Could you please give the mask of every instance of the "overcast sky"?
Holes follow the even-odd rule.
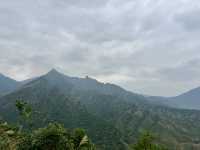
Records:
[[[40,75],[46,72],[52,68],[55,68],[68,75],[83,77],[87,75],[95,78],[100,81],[114,83],[132,91],[150,95],[163,95],[167,96],[176,95],[189,89],[200,86],[200,0],[18,0],[0,0],[0,72],[17,80],[21,80]]]

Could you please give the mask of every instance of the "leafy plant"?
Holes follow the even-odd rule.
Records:
[[[74,150],[93,150],[95,149],[93,144],[91,142],[83,129],[78,128],[74,130],[73,135],[73,140]]]

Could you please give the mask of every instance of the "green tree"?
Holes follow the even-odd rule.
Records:
[[[18,111],[20,116],[19,121],[20,131],[22,130],[24,125],[27,125],[29,128],[30,130],[32,127],[32,107],[27,103],[21,100],[17,100],[15,104],[16,107]]]
[[[74,150],[93,150],[95,149],[93,144],[91,142],[83,129],[78,128],[74,130],[73,134],[73,138]]]
[[[21,142],[18,146],[18,150],[71,150],[72,145],[70,139],[70,135],[65,128],[61,125],[57,123],[50,123],[47,127],[38,129],[34,131],[30,134],[25,136],[24,137]]]
[[[154,143],[155,139],[155,136],[149,132],[147,131],[146,131],[142,133],[137,142],[137,143],[132,146],[133,150],[167,150],[166,148],[158,144],[156,144]]]

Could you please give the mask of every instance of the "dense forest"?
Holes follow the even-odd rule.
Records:
[[[95,150],[100,149],[94,145],[88,137],[84,129],[79,128],[72,130],[67,129],[62,125],[58,123],[50,123],[45,127],[33,130],[34,126],[37,122],[32,121],[32,117],[34,112],[31,106],[25,102],[17,100],[15,105],[17,110],[18,110],[19,116],[18,124],[12,125],[7,124],[7,122],[0,122],[0,149],[3,150]],[[168,150],[164,146],[154,143],[155,137],[151,133],[146,131],[142,133],[140,137],[135,144],[129,145],[129,149],[136,150]]]
[[[79,129],[69,130],[65,128],[60,124],[56,123],[52,123],[50,124],[46,127],[37,129],[37,130],[27,132],[23,131],[19,131],[19,130],[20,129],[15,126],[8,125],[6,122],[0,124],[0,149],[3,150],[98,150],[99,148],[94,145],[88,137],[83,129]],[[161,145],[154,143],[155,138],[152,134],[148,132],[144,132],[140,137],[136,143],[129,146],[129,150],[167,150],[167,148],[162,145]]]

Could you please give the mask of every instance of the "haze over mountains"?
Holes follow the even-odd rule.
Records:
[[[198,88],[195,88],[177,96],[172,97],[168,97],[152,96],[147,98],[154,102],[159,104],[163,104],[171,107],[178,108],[189,109],[193,109],[200,110],[200,87],[196,87]]]
[[[5,76],[2,74],[0,74],[0,95],[2,95],[12,91],[16,89],[20,83],[10,78]]]
[[[116,85],[101,83],[94,79],[88,77],[84,78],[69,77],[53,69],[46,74],[33,80],[29,80],[24,83],[16,82],[18,84],[12,88],[2,93],[6,93],[0,97],[0,118],[14,123],[17,119],[17,113],[15,107],[15,101],[19,99],[23,100],[31,104],[36,111],[41,113],[35,116],[34,119],[37,123],[34,127],[40,127],[45,125],[52,121],[57,121],[63,123],[66,127],[71,128],[81,127],[87,130],[87,132],[97,146],[104,150],[121,150],[128,149],[127,145],[134,142],[142,130],[149,130],[159,135],[161,140],[157,141],[168,146],[170,150],[174,150],[178,147],[184,150],[188,150],[196,148],[200,148],[200,136],[198,132],[200,129],[200,111],[194,110],[179,109],[171,108],[158,102],[154,103],[144,96],[127,91]],[[11,81],[15,83],[12,79],[5,78],[4,85],[0,83],[2,90],[5,85]],[[191,92],[195,94],[197,92]]]
[[[118,86],[113,84],[107,83],[106,84],[98,82],[98,81],[87,76],[85,79],[76,77],[70,77],[60,73],[57,70],[53,69],[47,73],[47,78],[52,81],[54,80],[56,81],[57,76],[60,76],[75,87],[76,88],[80,90],[91,90],[95,91],[96,90],[104,94],[119,94],[125,92],[125,90]],[[200,108],[200,87],[198,87],[177,96],[172,97],[152,96],[145,96],[147,100],[149,100],[159,104],[163,104],[171,107],[180,108],[191,109],[195,109],[199,110]],[[20,86],[28,83],[36,79],[38,78],[35,78],[29,79],[22,81],[17,81],[6,76],[2,74],[0,74],[0,95],[2,95],[13,91],[20,87]],[[142,92],[141,94],[137,94],[141,96],[142,96]],[[60,86],[63,84],[61,81]]]

